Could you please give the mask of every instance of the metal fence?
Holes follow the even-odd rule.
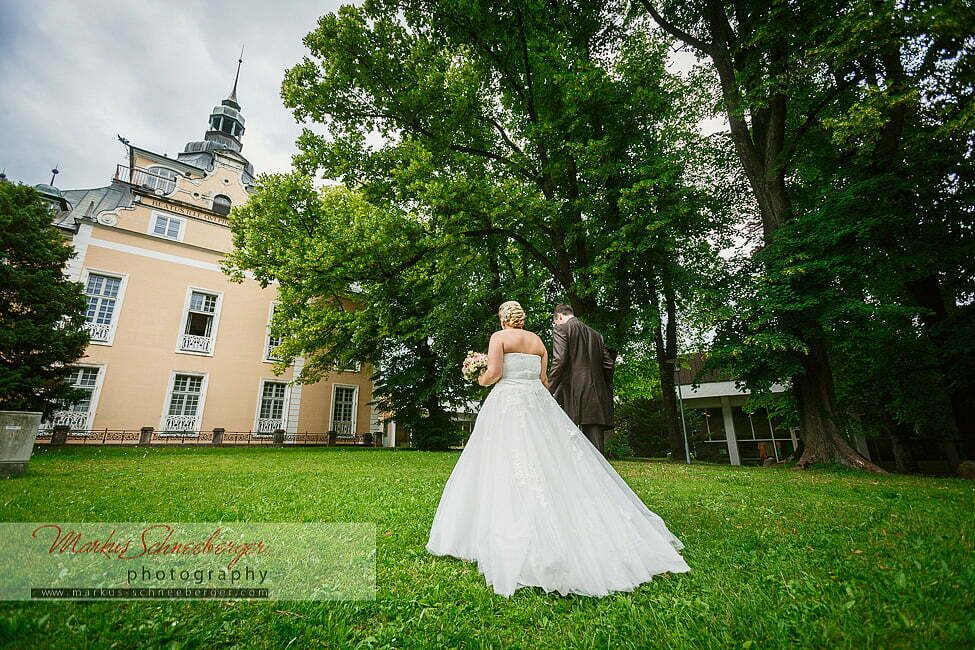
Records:
[[[204,431],[175,431],[157,430],[152,427],[145,427],[138,429],[104,429],[92,430],[70,429],[64,426],[56,426],[50,429],[41,429],[34,444],[48,446],[68,445],[73,446],[103,445],[108,446],[244,446],[251,447],[274,446],[382,446],[383,432],[339,436],[336,431],[290,433],[279,429],[272,432],[230,431],[220,428]]]

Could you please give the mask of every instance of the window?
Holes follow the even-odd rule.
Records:
[[[161,428],[168,433],[185,434],[198,431],[199,417],[202,408],[204,381],[205,377],[201,375],[184,374],[176,373],[173,377],[167,408]]]
[[[179,347],[180,351],[208,354],[212,354],[216,320],[220,295],[201,291],[191,290],[186,311],[183,330],[181,334]]]
[[[262,385],[256,432],[260,433],[269,434],[279,429],[284,429],[284,417],[286,398],[286,382],[264,381]]]
[[[164,167],[154,166],[147,169],[144,175],[142,185],[163,194],[169,194],[176,188],[176,182],[177,172]]]
[[[344,372],[351,373],[357,373],[361,371],[361,362],[356,361],[349,364],[341,370]]]
[[[226,215],[230,213],[232,204],[231,200],[227,195],[217,194],[213,200],[213,210],[221,214]]]
[[[333,386],[332,424],[331,429],[336,431],[339,436],[350,437],[355,434],[355,418],[357,391],[356,387],[344,386]]]
[[[264,352],[264,360],[270,362],[279,360],[275,352],[276,348],[281,344],[281,337],[279,336],[272,335],[270,329],[270,325],[273,320],[274,315],[277,311],[278,307],[277,303],[272,303],[271,307],[266,337]]]
[[[90,273],[87,279],[85,292],[87,297],[86,326],[92,341],[99,342],[110,342],[117,305],[120,295],[122,278],[95,273]]]
[[[151,234],[173,240],[181,240],[184,219],[168,215],[156,213],[153,216],[152,227],[150,231]]]
[[[100,367],[75,367],[72,371],[67,380],[71,386],[85,391],[85,395],[77,401],[72,403],[62,403],[59,408],[54,412],[50,421],[42,424],[40,429],[49,429],[59,425],[67,426],[73,430],[87,430],[93,413],[93,406],[98,385]]]

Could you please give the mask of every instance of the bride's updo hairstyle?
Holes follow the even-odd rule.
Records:
[[[514,328],[523,328],[525,321],[525,313],[521,305],[516,301],[507,301],[500,306],[498,312],[500,320],[503,325],[507,325]]]

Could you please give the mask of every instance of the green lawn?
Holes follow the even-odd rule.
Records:
[[[523,588],[509,600],[492,594],[475,567],[456,560],[429,556],[423,548],[439,495],[458,454],[369,449],[73,448],[41,451],[31,460],[28,477],[0,482],[0,519],[7,521],[370,521],[378,524],[378,599],[370,602],[0,602],[0,640],[17,647],[135,647],[150,644],[195,647],[228,646],[325,647],[709,647],[971,647],[975,642],[975,483],[954,479],[865,475],[839,470],[807,471],[643,462],[613,463],[627,481],[685,543],[691,574],[658,578],[634,592],[597,599],[566,597]]]

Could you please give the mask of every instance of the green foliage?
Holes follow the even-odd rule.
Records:
[[[659,395],[660,387],[659,370],[652,344],[643,341],[639,341],[629,346],[626,350],[622,351],[616,365],[613,378],[615,396],[623,403],[640,398],[650,398],[655,395]]]
[[[683,542],[691,573],[655,579],[631,592],[597,599],[522,589],[508,600],[492,593],[473,564],[428,555],[424,549],[437,503],[458,454],[372,449],[73,448],[37,451],[24,478],[0,482],[0,519],[7,521],[75,521],[96,518],[107,521],[376,521],[377,599],[357,602],[171,601],[0,603],[0,642],[17,647],[143,647],[150,638],[154,645],[193,647],[462,647],[533,648],[594,647],[909,648],[972,647],[975,583],[969,546],[975,523],[971,481],[907,476],[866,476],[843,470],[794,471],[695,464],[613,461],[621,476]],[[118,485],[124,485],[139,498],[119,498]],[[199,494],[200,484],[209,489],[197,498],[173,498],[173,494]]]
[[[59,406],[82,398],[86,392],[71,387],[66,380],[71,371],[70,364],[81,358],[89,341],[88,333],[84,327],[86,303],[83,285],[66,280],[64,266],[74,255],[70,242],[52,223],[53,214],[49,204],[31,187],[0,180],[0,338],[0,409],[38,411],[48,416]]]
[[[463,430],[446,413],[438,413],[430,416],[418,419],[410,430],[413,447],[420,450],[444,450],[461,442],[465,434]]]
[[[617,435],[613,435],[604,441],[604,452],[607,458],[612,459],[627,459],[634,457],[634,452],[630,445],[628,440],[625,436]],[[611,431],[606,433],[614,434],[618,432]]]
[[[642,0],[641,5],[656,14],[657,22],[709,58],[721,80],[721,110],[728,118],[738,158],[749,182],[763,229],[760,253],[740,261],[738,278],[729,295],[730,308],[712,314],[718,335],[713,358],[761,394],[774,380],[804,376],[815,366],[820,402],[827,403],[835,390],[842,408],[835,411],[814,401],[805,408],[849,428],[870,431],[937,429],[945,438],[966,427],[970,453],[975,453],[975,434],[969,421],[975,392],[975,331],[972,205],[972,74],[975,51],[970,38],[973,10],[970,3],[825,2],[774,4],[763,2],[709,3]],[[918,398],[918,385],[930,387],[924,398]]]
[[[604,333],[611,349],[627,349],[661,321],[656,299],[664,273],[703,281],[680,283],[681,299],[690,303],[717,260],[711,229],[718,219],[690,181],[687,151],[701,144],[692,119],[705,109],[695,85],[665,71],[669,41],[648,30],[645,19],[622,20],[623,2],[554,6],[541,2],[368,1],[324,16],[304,41],[311,55],[287,72],[281,94],[298,119],[323,125],[321,130],[306,129],[299,139],[295,175],[261,178],[262,190],[233,219],[238,248],[227,270],[280,281],[283,306],[279,329],[290,339],[280,351],[287,356],[306,356],[305,378],[321,377],[338,357],[370,358],[376,365],[377,403],[388,413],[421,429],[420,421],[475,397],[477,389],[460,383],[458,368],[465,351],[486,344],[497,304],[517,298],[529,313],[528,327],[548,336],[551,308],[558,301],[570,301],[580,316]],[[311,178],[337,179],[355,193],[328,188],[317,197]],[[357,308],[330,315],[339,295],[355,301]]]
[[[529,311],[539,302],[538,278],[531,276],[531,267],[518,263],[517,251],[504,251],[503,242],[488,242],[479,249],[464,248],[419,215],[398,208],[394,203],[369,202],[361,194],[336,185],[317,190],[305,174],[260,177],[260,189],[231,216],[235,250],[226,259],[225,270],[237,279],[248,269],[262,282],[278,281],[280,302],[271,330],[282,337],[279,370],[298,356],[306,359],[299,381],[314,382],[356,359],[374,364],[374,399],[382,413],[414,431],[414,441],[423,448],[445,449],[457,436],[445,413],[478,396],[479,388],[463,380],[459,369],[467,350],[481,340],[485,348],[491,331],[497,328],[496,313],[502,283],[509,288],[508,298],[520,299]],[[535,309],[535,324],[541,316]]]
[[[665,416],[661,397],[637,398],[622,402],[616,408],[615,412],[619,437],[627,441],[635,456],[649,458],[659,458],[666,457],[672,452],[666,433]],[[688,440],[693,452],[695,440],[704,439],[706,435],[702,414],[692,409],[685,409],[684,420],[687,426]]]
[[[699,139],[690,118],[703,110],[696,88],[665,72],[668,41],[647,30],[645,21],[620,19],[626,3],[582,3],[554,7],[543,2],[372,1],[325,16],[305,41],[312,55],[287,73],[281,94],[299,119],[327,124],[327,135],[304,131],[295,163],[306,172],[339,179],[372,201],[395,203],[421,214],[428,225],[459,249],[504,248],[501,264],[522,264],[542,276],[539,286],[550,303],[566,299],[619,350],[634,339],[635,324],[655,317],[647,293],[657,285],[650,277],[681,259],[688,268],[698,252],[712,252],[700,200],[681,172],[685,149]],[[365,133],[376,133],[384,139],[380,145],[366,146]],[[513,287],[500,285],[508,298]]]

